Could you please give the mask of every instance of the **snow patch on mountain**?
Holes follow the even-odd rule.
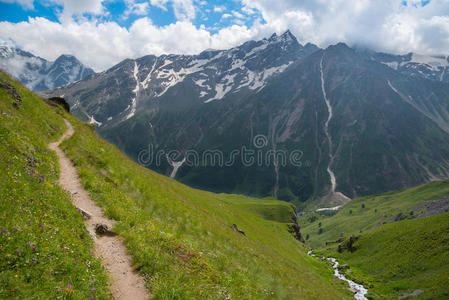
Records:
[[[433,56],[420,55],[420,54],[413,53],[410,62],[412,63],[425,64],[431,67],[433,71],[438,71],[438,68],[444,68],[449,66],[449,62],[447,60],[447,56],[446,58]]]
[[[137,99],[139,95],[140,88],[140,84],[138,76],[139,70],[139,68],[136,61],[135,60],[134,65],[133,76],[136,82],[136,86],[133,91],[134,94],[135,92],[135,97],[131,99],[131,103],[130,110],[129,114],[127,115],[125,119],[127,120],[132,117],[133,117],[136,111],[137,103]]]
[[[397,70],[400,64],[399,62],[395,61],[391,62],[382,62],[382,64],[384,64],[391,68],[395,70]]]
[[[6,46],[0,47],[0,67],[17,79],[30,89],[38,91],[55,88],[84,78],[89,75],[94,74],[93,69],[85,68],[73,55],[61,55],[56,61],[51,62],[20,49]]]
[[[102,122],[99,122],[95,120],[93,115],[88,117],[90,118],[89,124],[92,124],[97,126],[101,126],[102,124]]]
[[[216,85],[215,90],[216,93],[214,97],[205,101],[204,102],[204,103],[208,103],[214,100],[218,100],[223,98],[231,89],[231,86],[225,86],[225,84],[220,83]]]

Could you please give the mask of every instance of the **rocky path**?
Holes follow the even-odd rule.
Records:
[[[74,132],[72,125],[65,119],[66,124],[69,128],[64,134],[59,141],[49,144],[49,148],[55,151],[59,157],[60,169],[60,175],[59,182],[60,186],[71,194],[73,204],[79,209],[87,215],[85,223],[89,232],[92,236],[95,242],[95,253],[102,258],[102,263],[110,274],[111,279],[111,289],[114,299],[148,299],[149,295],[145,286],[145,282],[143,278],[133,270],[131,257],[127,254],[125,246],[118,236],[105,235],[97,236],[95,232],[95,224],[104,224],[111,228],[113,224],[113,221],[105,217],[100,207],[94,203],[87,192],[83,187],[77,173],[76,169],[71,161],[59,147],[60,143],[71,136]]]

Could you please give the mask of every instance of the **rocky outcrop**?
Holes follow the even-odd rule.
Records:
[[[237,232],[245,236],[246,236],[245,232],[239,228],[238,227],[236,224],[232,224],[231,227],[233,229]]]
[[[116,236],[117,234],[109,229],[108,225],[100,223],[99,224],[95,224],[95,233],[99,236]]]
[[[13,106],[17,108],[18,108],[21,106],[22,102],[22,100],[19,94],[13,85],[6,81],[0,80],[0,89],[2,89],[6,90],[9,95],[14,99]]]
[[[64,98],[60,97],[52,97],[47,99],[47,103],[48,103],[53,106],[54,106],[58,105],[63,107],[67,112],[70,112],[70,105],[66,102]]]
[[[288,225],[288,231],[299,241],[304,243],[305,241],[300,231],[300,227],[297,220],[297,215],[295,209],[294,212],[292,216],[292,223]]]

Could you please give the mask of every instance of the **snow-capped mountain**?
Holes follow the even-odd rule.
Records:
[[[213,101],[217,101],[234,94],[248,94],[259,90],[264,87],[272,77],[282,72],[295,61],[318,49],[315,45],[307,44],[304,48],[291,33],[288,31],[279,36],[274,33],[270,38],[257,41],[249,41],[240,46],[227,50],[207,50],[197,55],[163,55],[158,57],[151,55],[134,60],[128,59],[111,68],[88,79],[53,91],[52,94],[64,95],[72,105],[72,110],[81,109],[84,118],[105,126],[122,122],[134,116],[137,110],[153,99],[160,99],[174,93],[178,93],[178,89],[184,86],[184,90],[188,87],[188,95],[182,96],[189,98],[191,102],[209,103]]]
[[[17,48],[12,47],[2,46],[0,49],[0,68],[4,70],[16,78],[31,90],[40,91],[51,89],[82,79],[94,73],[92,69],[85,67],[76,57],[69,55],[62,55],[53,62],[49,61]]]
[[[115,144],[133,158],[148,167],[196,187],[209,190],[265,196],[269,195],[301,205],[305,200],[319,200],[326,204],[340,204],[350,198],[408,187],[449,176],[449,85],[437,79],[431,80],[416,70],[424,68],[436,73],[446,66],[444,60],[413,55],[403,57],[353,49],[342,43],[322,49],[310,44],[302,46],[289,31],[258,41],[251,41],[227,50],[208,50],[194,56],[180,55],[145,56],[141,58],[125,60],[110,69],[77,82],[46,92],[50,96],[64,96],[71,106],[71,111],[80,118],[94,124],[101,135]],[[270,161],[263,164],[248,165],[241,157],[235,157],[233,153],[244,146],[267,157],[277,151],[301,153],[301,166]],[[231,160],[232,164],[220,167],[203,162],[198,164],[182,163],[191,149],[200,156],[212,150],[222,151],[224,163]],[[180,157],[149,160],[141,157],[151,149],[153,154],[178,151]],[[255,144],[254,138],[262,135],[262,146]]]
[[[395,70],[405,75],[425,78],[430,80],[443,81],[449,82],[449,56],[437,56],[423,55],[415,53],[409,53],[405,55],[396,55],[385,53],[379,53],[367,51],[364,53],[368,52],[371,59],[386,65]]]

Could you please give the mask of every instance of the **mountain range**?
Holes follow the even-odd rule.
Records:
[[[291,32],[257,41],[250,41],[229,50],[207,50],[197,55],[151,55],[136,59],[127,59],[107,70],[77,82],[46,92],[46,96],[64,96],[76,116],[95,124],[98,132],[145,166],[195,187],[214,191],[240,193],[258,196],[274,196],[301,206],[311,203],[322,205],[345,203],[351,198],[403,188],[447,177],[449,173],[449,115],[448,106],[449,88],[446,73],[449,63],[446,57],[423,56],[412,53],[403,56],[380,53],[361,48],[351,48],[342,43],[323,49],[311,44],[301,45]],[[240,154],[245,148],[254,154],[253,163],[248,164]],[[196,156],[193,163],[188,159],[193,150]],[[160,159],[152,160],[148,154],[158,154]],[[293,154],[297,156],[294,164],[290,159]]]
[[[53,62],[34,55],[18,48],[6,46],[0,46],[0,68],[16,78],[28,88],[35,91],[41,91],[55,88],[84,78],[95,73],[92,69],[85,66],[74,56],[70,55],[61,55]]]

